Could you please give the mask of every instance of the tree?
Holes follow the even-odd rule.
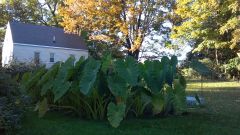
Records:
[[[85,31],[89,32],[90,39],[93,40],[105,42],[112,45],[116,45],[123,46],[127,50],[127,54],[133,57],[138,60],[140,48],[144,41],[147,36],[152,36],[151,33],[157,30],[159,35],[163,30],[165,28],[164,24],[169,16],[168,15],[171,8],[175,0],[110,0],[112,1],[101,0],[95,1],[97,0],[65,0],[64,4],[63,4],[59,10],[59,14],[63,16],[63,20],[62,24],[67,32],[78,33],[81,31]]]
[[[123,58],[124,56],[124,55],[120,50],[120,46],[112,46],[111,44],[104,42],[94,41],[89,39],[88,32],[84,31],[82,31],[81,34],[81,36],[84,40],[88,48],[88,52],[90,56],[96,59],[101,59],[105,57],[107,53],[108,54],[112,54],[110,55],[114,58]]]
[[[0,25],[0,42],[4,40],[3,39],[5,31],[5,27],[8,21],[19,21],[25,23],[29,23],[38,24],[42,25],[55,26],[59,27],[59,23],[61,18],[57,15],[57,8],[61,1],[62,0],[41,0],[41,2],[38,0],[5,0],[4,2],[0,3],[0,12],[1,16]]]
[[[176,16],[181,18],[182,22],[178,23],[174,26],[173,31],[172,38],[179,39],[187,41],[194,43],[195,52],[207,51],[209,49],[215,49],[215,55],[216,63],[219,64],[219,54],[223,53],[227,48],[231,48],[236,57],[236,53],[240,48],[239,46],[240,42],[240,0],[177,0],[175,12]]]
[[[40,20],[42,24],[50,26],[53,26],[60,27],[59,21],[60,22],[61,22],[61,18],[58,14],[57,11],[58,7],[62,2],[64,0],[43,0],[40,2],[39,0],[31,0],[34,1],[39,1],[36,3],[38,3],[36,7],[39,9],[37,11],[39,12],[36,14],[41,16],[39,20]]]

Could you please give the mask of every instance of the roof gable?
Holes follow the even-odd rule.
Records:
[[[31,44],[35,45],[55,47],[62,47],[67,48],[80,49],[87,50],[86,44],[85,44],[84,40],[80,36],[72,34],[65,33],[63,29],[54,27],[44,26],[30,24],[26,24],[17,22],[10,22],[10,28],[12,33],[13,43]],[[55,42],[53,41],[55,38]]]

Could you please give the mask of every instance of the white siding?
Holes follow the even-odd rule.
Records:
[[[2,51],[2,66],[7,65],[11,62],[13,54],[13,45],[12,34],[11,32],[9,23],[8,22],[7,27],[5,37],[3,44]]]
[[[48,67],[52,66],[55,62],[59,61],[63,61],[67,60],[70,56],[70,55],[74,55],[77,61],[81,56],[84,56],[86,59],[88,56],[88,51],[86,50],[73,49],[67,48],[47,47],[35,45],[22,44],[18,43],[14,43],[14,48],[13,53],[14,59],[18,62],[33,62],[34,60],[34,52],[39,52],[40,54],[40,63],[46,65],[46,67]],[[50,62],[50,53],[54,53],[54,63],[52,62]]]

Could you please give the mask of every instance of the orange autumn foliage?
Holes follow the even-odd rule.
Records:
[[[158,23],[160,24],[159,20],[164,21],[163,19],[158,19],[164,16],[159,12],[162,12],[161,8],[167,5],[167,1],[161,0],[65,0],[63,5],[59,8],[59,12],[62,17],[63,15],[63,21],[60,25],[64,26],[65,31],[73,33],[77,33],[81,30],[90,32],[90,40],[98,40],[112,43],[118,45],[122,45],[126,47],[129,51],[133,52],[140,49],[145,37],[149,35],[152,30],[153,26]]]

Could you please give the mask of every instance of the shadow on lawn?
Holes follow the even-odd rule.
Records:
[[[193,90],[187,91],[188,96],[189,95],[193,95],[197,94],[204,98],[206,102],[206,107],[205,105],[206,110],[204,110],[209,112],[209,113],[225,115],[227,116],[239,118],[240,108],[240,88],[224,87],[221,88],[203,88],[205,89],[201,91],[199,90],[195,91],[197,90],[191,91]]]

